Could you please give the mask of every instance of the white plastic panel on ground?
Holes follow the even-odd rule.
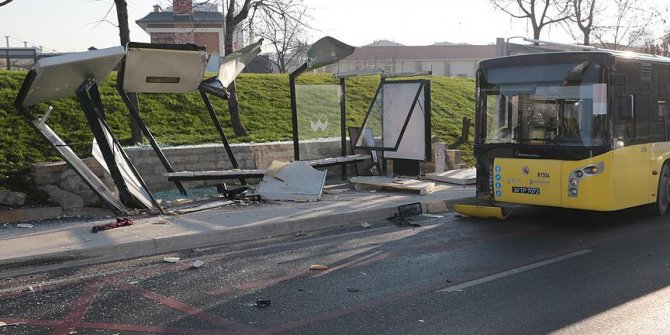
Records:
[[[273,176],[267,175],[258,186],[255,193],[268,200],[314,201],[318,201],[322,194],[327,171],[326,170],[320,171],[313,168],[307,163],[302,161],[296,161],[281,167]]]

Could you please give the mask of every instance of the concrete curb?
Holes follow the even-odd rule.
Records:
[[[356,226],[365,221],[379,222],[394,215],[397,211],[397,205],[390,206],[300,219],[291,219],[275,222],[268,222],[256,224],[249,224],[239,227],[219,229],[205,232],[188,232],[177,235],[152,238],[143,236],[141,240],[130,241],[93,247],[86,247],[74,250],[65,250],[48,252],[28,256],[0,259],[0,271],[25,270],[25,267],[62,265],[69,262],[79,265],[99,263],[139,257],[143,257],[198,248],[253,241],[269,237],[275,237],[291,235],[300,232],[310,232],[334,230]],[[424,212],[431,213],[445,212],[456,199],[421,202]]]

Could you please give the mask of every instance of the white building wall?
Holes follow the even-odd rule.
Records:
[[[460,61],[449,61],[450,70],[449,76],[460,77],[471,77],[471,78],[475,77],[476,69],[476,62],[472,60],[464,60]]]

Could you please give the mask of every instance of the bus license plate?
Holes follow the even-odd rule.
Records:
[[[512,193],[526,194],[535,195],[540,195],[540,190],[539,188],[529,187],[512,187]]]

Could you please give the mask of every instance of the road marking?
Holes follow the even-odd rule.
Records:
[[[456,292],[473,286],[492,281],[513,275],[558,262],[583,255],[592,252],[592,250],[585,249],[545,260],[509,270],[492,275],[487,276],[458,284],[439,290],[437,292]]]

